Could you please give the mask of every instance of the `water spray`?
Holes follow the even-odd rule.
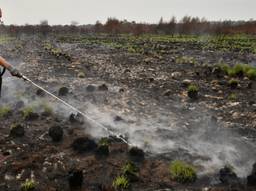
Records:
[[[37,84],[27,77],[23,75],[22,74],[21,78],[29,82],[36,87],[40,89],[46,93],[60,102],[68,107],[74,111],[75,111],[80,114],[86,119],[92,123],[93,123],[99,127],[103,129],[110,135],[116,137],[121,140],[125,143],[129,145],[130,146],[132,146],[132,144],[127,141],[122,135],[117,135],[116,133],[109,129],[104,126],[93,119],[91,118],[83,112],[71,105],[62,99],[53,94]]]

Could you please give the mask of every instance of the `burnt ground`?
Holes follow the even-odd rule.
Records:
[[[238,87],[232,90],[227,83],[231,78],[225,75],[214,72],[214,64],[221,60],[231,65],[240,62],[250,63],[256,60],[256,56],[249,53],[225,52],[208,50],[202,51],[194,44],[173,44],[168,48],[174,52],[164,55],[131,53],[113,48],[106,45],[60,42],[54,36],[47,39],[41,39],[37,37],[24,37],[1,46],[1,55],[13,63],[30,79],[57,95],[60,87],[68,87],[68,93],[62,98],[81,110],[96,122],[83,119],[84,122],[70,120],[69,116],[73,111],[46,95],[37,95],[37,89],[27,82],[12,78],[6,74],[2,95],[1,105],[10,105],[12,111],[1,119],[0,137],[1,149],[0,190],[14,191],[20,190],[20,186],[27,178],[33,178],[37,183],[37,190],[70,190],[68,180],[70,171],[74,169],[83,170],[83,182],[81,190],[114,190],[111,187],[113,179],[121,173],[123,165],[128,161],[134,159],[129,156],[129,146],[118,139],[110,139],[109,156],[98,156],[94,147],[83,153],[76,152],[71,146],[74,140],[80,137],[88,137],[97,143],[101,137],[108,137],[108,133],[101,129],[98,123],[118,134],[122,134],[130,143],[145,150],[145,159],[141,161],[135,161],[139,168],[139,180],[131,184],[130,190],[252,190],[256,188],[246,187],[246,176],[252,171],[252,165],[255,161],[256,119],[256,82],[240,76]],[[181,159],[193,164],[198,170],[198,179],[195,183],[186,185],[180,184],[171,179],[168,169],[170,162],[175,159]],[[219,181],[218,170],[226,164],[232,164],[241,178],[239,185],[224,184]],[[52,141],[48,133],[48,128],[59,125],[64,131],[63,139],[56,143]],[[197,84],[199,88],[199,98],[192,101],[187,95],[187,83]],[[9,136],[12,124],[21,124],[25,130],[25,135],[20,137]],[[53,55],[43,46],[46,41],[70,56]],[[22,115],[25,106],[35,106],[34,112],[39,116],[26,119]],[[188,62],[177,63],[176,58],[183,55],[195,57],[196,63]],[[45,114],[42,108],[46,102],[54,110],[49,114]],[[230,100],[229,96],[233,93],[237,94],[235,100]]]

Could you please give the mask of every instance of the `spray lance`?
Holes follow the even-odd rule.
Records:
[[[53,94],[37,84],[31,80],[27,77],[21,74],[21,78],[25,81],[29,82],[34,86],[40,89],[49,95],[57,100],[71,109],[76,112],[80,114],[87,120],[101,128],[105,130],[110,135],[116,137],[121,140],[125,143],[131,146],[131,142],[130,144],[122,135],[118,135],[111,130],[107,128],[93,119],[91,118],[83,112],[71,105],[62,99]]]

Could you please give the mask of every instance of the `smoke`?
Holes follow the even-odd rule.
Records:
[[[239,176],[244,177],[248,175],[251,171],[252,165],[255,161],[256,151],[256,146],[251,140],[239,133],[239,129],[223,127],[222,123],[217,124],[212,118],[210,114],[200,114],[202,110],[199,108],[188,114],[183,113],[183,119],[178,116],[172,113],[170,114],[162,113],[154,118],[138,118],[135,116],[128,116],[126,115],[123,121],[116,122],[113,120],[116,113],[108,109],[104,111],[100,111],[95,105],[90,105],[87,107],[89,111],[88,115],[93,118],[98,122],[109,128],[118,134],[121,134],[128,138],[129,142],[133,145],[141,148],[150,153],[150,156],[164,158],[171,160],[178,159],[187,161],[202,169],[201,174],[214,174],[221,168],[226,165],[232,165]],[[100,131],[98,127],[95,126],[89,130],[90,134],[96,137],[106,136],[106,132]],[[191,120],[193,122],[183,125],[186,118]],[[192,114],[194,117],[190,118]]]
[[[209,113],[195,103],[188,107],[179,103],[175,103],[176,110],[172,111],[165,111],[154,108],[156,114],[153,116],[148,115],[143,117],[132,113],[128,114],[120,113],[109,106],[98,106],[90,102],[81,102],[70,97],[64,99],[72,105],[83,111],[88,117],[92,118],[95,122],[90,121],[85,124],[85,132],[97,138],[108,136],[108,132],[97,124],[100,124],[112,131],[117,135],[124,135],[133,146],[137,146],[149,153],[150,157],[157,157],[171,161],[175,159],[184,160],[195,165],[200,170],[200,174],[211,174],[215,173],[226,164],[232,165],[239,176],[244,177],[250,173],[252,165],[255,161],[256,151],[256,146],[254,142],[240,133],[240,128],[224,128],[224,122],[215,122]],[[2,105],[6,104],[13,105],[19,100],[23,101],[26,106],[35,106],[40,109],[40,104],[47,102],[53,108],[56,113],[66,118],[74,111],[53,99],[47,96],[43,98],[35,96],[36,89],[29,84],[11,77],[6,77],[3,82],[4,85],[2,95]],[[121,116],[123,120],[114,120],[116,116]],[[56,87],[52,87],[51,92],[56,92]],[[253,136],[256,137],[256,133],[254,132]]]

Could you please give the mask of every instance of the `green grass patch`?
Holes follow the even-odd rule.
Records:
[[[11,112],[12,111],[10,107],[8,106],[3,106],[1,107],[0,108],[0,118],[3,118],[8,116]]]
[[[110,142],[108,138],[104,137],[100,139],[98,144],[102,146],[109,146]]]
[[[172,178],[178,182],[183,183],[191,183],[196,181],[197,177],[196,171],[195,171],[194,167],[182,161],[176,160],[177,161],[173,161],[170,165],[170,173]]]
[[[199,50],[207,50],[229,52],[235,52],[238,54],[245,52],[248,53],[256,53],[256,40],[255,36],[245,35],[193,35],[180,35],[176,34],[170,35],[144,34],[145,35],[136,36],[128,34],[120,34],[113,36],[106,34],[103,33],[95,35],[63,35],[57,36],[57,42],[77,43],[81,43],[89,45],[102,45],[110,47],[121,50],[127,51],[131,53],[153,54],[170,54],[168,53],[178,50],[168,44],[177,44],[181,47],[185,47],[189,44]]]
[[[123,176],[119,176],[115,178],[112,184],[112,186],[116,189],[127,189],[129,186],[129,182],[128,178],[122,175]]]
[[[181,56],[183,57],[179,57],[175,59],[175,63],[178,64],[196,64],[196,62],[195,58],[186,56]]]
[[[138,173],[139,170],[134,163],[130,162],[127,162],[122,169],[122,171],[124,175],[129,174],[134,174]]]
[[[246,75],[249,79],[254,80],[256,80],[256,68],[250,68],[246,73]]]
[[[232,67],[226,64],[222,64],[217,64],[217,66],[219,69],[230,77],[239,77],[246,76],[250,79],[255,80],[256,78],[256,68],[247,64],[237,64]]]
[[[230,66],[228,64],[222,63],[221,64],[217,64],[217,67],[222,71],[227,74],[229,69],[230,69]]]
[[[36,189],[36,184],[34,180],[26,180],[21,186],[21,191],[32,191]]]
[[[245,69],[246,69],[245,65],[246,66],[248,65],[240,64],[236,64],[233,68],[234,72],[236,75],[243,74]]]
[[[229,74],[230,72],[229,76],[246,76],[246,74],[248,71],[249,70],[253,68],[252,66],[245,64],[237,64],[234,66],[229,68]]]
[[[231,81],[230,79],[228,83],[231,88],[236,88],[238,86],[239,82],[237,79],[231,79]]]
[[[189,85],[188,90],[190,92],[198,92],[199,90],[198,86],[194,85]]]
[[[190,85],[189,85],[187,89],[187,93],[188,97],[190,97],[192,99],[196,99],[198,96],[199,89],[197,85],[192,84]]]
[[[22,117],[25,119],[31,115],[34,111],[34,108],[30,106],[26,106],[28,107],[24,107],[21,111],[22,113]]]
[[[136,50],[132,47],[128,47],[128,50],[126,50],[130,53],[136,53]]]
[[[232,77],[236,77],[236,73],[234,69],[233,68],[229,68],[227,72],[228,76]]]
[[[228,100],[232,101],[236,101],[237,99],[237,95],[235,93],[231,93],[228,97]]]
[[[10,42],[16,39],[13,37],[12,37],[5,35],[1,35],[0,38],[0,45],[2,45]]]
[[[40,105],[42,107],[43,111],[43,113],[50,114],[48,115],[53,114],[53,109],[48,103],[44,102]],[[32,107],[32,111],[33,113],[33,109]]]

